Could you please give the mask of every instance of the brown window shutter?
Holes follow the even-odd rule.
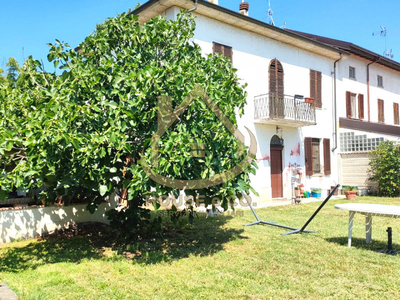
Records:
[[[275,95],[277,92],[277,86],[276,67],[276,59],[275,59],[271,61],[269,69],[269,90],[270,96]]]
[[[392,104],[394,105],[394,123],[395,125],[399,125],[399,104],[397,103]]]
[[[330,147],[330,139],[325,139],[323,140],[324,150],[324,171],[325,175],[330,175],[331,173],[331,164]]]
[[[278,90],[277,91],[278,93],[278,97],[284,98],[284,75],[283,68],[281,64],[278,60],[276,60],[277,66],[276,70],[277,72],[277,86]]]
[[[322,94],[321,96],[322,88],[321,90],[322,82],[322,77],[321,72],[317,72],[316,70],[316,82],[315,87],[316,89],[315,94],[315,98],[314,102],[316,103],[315,106],[319,108],[322,108]]]
[[[222,54],[222,45],[218,43],[213,42],[213,54]]]
[[[359,114],[359,119],[364,119],[364,98],[363,94],[359,94],[358,97]]]
[[[316,71],[312,70],[310,70],[310,97],[314,99],[316,98],[315,91],[316,91],[315,82],[315,77],[316,77],[315,75]]]
[[[351,93],[348,91],[346,91],[346,112],[347,118],[351,118]]]
[[[315,107],[321,108],[322,106],[322,73],[314,70],[310,70],[310,97],[314,99],[314,103]]]
[[[223,52],[224,56],[228,58],[231,62],[232,64],[233,60],[233,54],[232,47],[227,46],[223,46]]]
[[[233,55],[232,47],[231,47],[214,42],[213,43],[213,54],[221,54],[228,58],[232,63]]]
[[[378,99],[378,121],[380,122],[384,122],[384,100],[380,99]]]
[[[313,175],[312,155],[312,138],[310,138],[308,137],[304,139],[305,157],[305,163],[306,171],[306,175],[310,176]]]

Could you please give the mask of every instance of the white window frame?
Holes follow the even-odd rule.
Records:
[[[383,77],[379,75],[377,75],[377,85],[378,87],[382,87],[383,89]]]
[[[356,68],[354,67],[349,66],[349,78],[352,79],[356,79]]]
[[[311,149],[312,153],[312,157],[313,163],[312,161],[313,174],[320,174],[321,172],[321,149],[320,142],[321,144],[321,139],[317,138],[312,138]]]
[[[351,105],[351,118],[355,119],[359,119],[359,106],[357,94],[351,93],[350,99]]]

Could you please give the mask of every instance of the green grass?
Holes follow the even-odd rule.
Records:
[[[357,213],[354,221],[352,249],[347,247],[348,212],[334,209],[334,204],[347,202],[347,200],[330,201],[308,228],[319,233],[283,236],[284,229],[263,225],[243,227],[246,223],[253,222],[254,218],[250,211],[245,211],[244,217],[220,217],[196,220],[194,227],[167,233],[164,239],[144,241],[122,248],[113,244],[113,234],[105,229],[98,234],[38,240],[29,240],[0,245],[0,280],[4,280],[22,299],[218,299],[302,299],[306,298],[349,299],[400,299],[400,256],[388,256],[377,252],[387,247],[387,226],[393,227],[394,248],[400,251],[400,220],[380,217],[373,217],[373,243],[365,244],[365,217]],[[294,206],[282,206],[256,210],[262,220],[272,221],[299,228],[321,203],[311,203]],[[357,197],[356,202],[400,205],[400,198]]]

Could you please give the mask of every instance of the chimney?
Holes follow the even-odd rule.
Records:
[[[244,2],[244,0],[242,0],[242,4],[241,2],[239,8],[239,13],[240,13],[244,15],[248,16],[249,4],[248,2]]]
[[[210,2],[214,4],[218,5],[218,0],[208,0],[208,2]]]

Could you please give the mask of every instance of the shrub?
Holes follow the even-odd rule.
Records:
[[[370,160],[369,163],[370,167],[369,171],[371,175],[369,179],[370,180],[377,182],[379,189],[379,194],[384,196],[388,196],[392,197],[400,195],[400,145],[392,141],[386,141],[381,143],[376,150],[370,152],[369,156]]]

